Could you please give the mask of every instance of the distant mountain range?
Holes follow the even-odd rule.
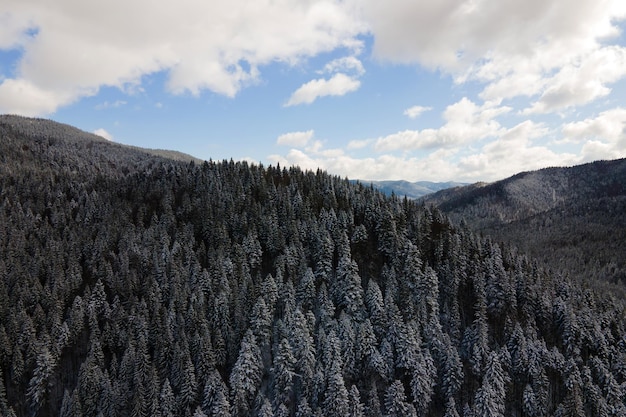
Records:
[[[479,183],[463,187],[443,190],[423,197],[420,201],[437,206],[457,224],[462,220],[473,230],[514,245],[555,268],[562,268],[583,279],[599,278],[613,282],[626,282],[626,158],[612,161],[600,161],[567,168],[550,168],[529,172],[524,172],[503,180],[489,184]]]
[[[377,189],[387,195],[394,194],[401,197],[405,196],[410,199],[416,199],[435,192],[446,189],[468,185],[467,183],[453,182],[436,182],[424,181],[412,182],[401,180],[387,180],[383,181],[358,181],[364,184],[371,184]]]

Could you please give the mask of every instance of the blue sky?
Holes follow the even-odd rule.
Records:
[[[132,1],[112,0],[98,4],[65,0],[4,0],[0,6],[0,112],[51,118],[98,134],[116,142],[150,148],[175,149],[203,159],[230,159],[322,169],[349,178],[448,181],[493,181],[526,170],[626,157],[626,3],[621,0],[578,0],[574,7],[569,0],[409,0],[326,0]]]

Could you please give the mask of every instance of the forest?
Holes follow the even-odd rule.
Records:
[[[482,417],[491,416],[626,416],[626,302],[607,287],[570,279],[568,274],[545,266],[514,247],[473,232],[464,222],[451,222],[439,209],[319,171],[227,161],[178,161],[106,141],[77,129],[46,120],[0,116],[0,415],[5,416],[189,416],[403,417],[408,416]]]
[[[478,184],[446,190],[425,196],[421,201],[438,207],[455,222],[464,222],[474,231],[491,237],[498,242],[512,244],[549,268],[565,271],[574,279],[594,282],[594,285],[606,285],[626,296],[626,212],[626,159],[608,161],[598,161],[572,167],[548,168],[542,170],[520,173],[512,177],[489,184]]]

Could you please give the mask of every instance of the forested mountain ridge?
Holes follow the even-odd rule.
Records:
[[[106,150],[106,152],[92,152],[94,156],[108,158],[112,160],[121,159],[125,161],[132,156],[135,160],[139,161],[146,158],[146,154],[179,161],[201,163],[202,160],[178,151],[141,148],[115,143],[95,134],[86,132],[69,125],[60,123],[45,119],[28,118],[14,115],[0,115],[0,126],[3,132],[3,139],[8,142],[13,136],[28,137],[33,140],[32,146],[45,140],[52,144],[60,140],[63,144],[71,144],[81,149],[86,146],[90,148],[95,146],[101,150]],[[83,160],[78,159],[72,162],[82,165],[89,164],[89,159]],[[12,149],[7,149],[8,153],[3,155],[6,161],[13,153]],[[70,158],[72,155],[65,155],[65,159]],[[132,166],[124,166],[128,170]],[[29,147],[28,142],[24,146]],[[87,156],[81,153],[81,157]]]
[[[374,189],[323,173],[231,162],[181,163],[96,140],[67,139],[41,126],[31,134],[19,126],[0,125],[0,414],[4,416],[473,416],[622,416],[626,414],[626,307],[623,300],[596,288],[584,288],[538,267],[533,261],[448,222],[439,211],[405,199],[389,198]]]
[[[603,280],[626,285],[626,159],[610,161],[600,161],[568,168],[550,168],[537,171],[521,173],[510,178],[490,184],[481,184],[446,190],[424,197],[421,201],[438,207],[455,222],[465,221],[473,230],[491,236],[498,241],[510,243],[557,269],[566,269],[579,278],[585,280]]]

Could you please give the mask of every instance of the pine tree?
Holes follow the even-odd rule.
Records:
[[[192,362],[187,352],[185,356],[183,372],[182,372],[179,396],[181,409],[193,406],[196,402],[197,390],[197,384],[195,370]]]
[[[359,389],[353,384],[349,391],[349,411],[348,415],[351,417],[364,417],[364,405],[361,403]]]
[[[369,279],[365,297],[370,319],[375,332],[378,337],[382,337],[386,331],[386,315],[382,293],[378,284],[374,279]]]
[[[345,248],[346,253],[340,257],[337,268],[335,280],[331,289],[336,306],[343,309],[351,315],[355,315],[360,314],[363,304],[363,289],[361,285],[361,278],[358,272],[358,267],[355,261],[350,258],[349,252],[349,248]]]
[[[316,351],[313,337],[312,337],[307,319],[302,313],[300,309],[296,308],[290,316],[288,321],[289,333],[289,339],[295,361],[294,371],[297,375],[296,383],[299,387],[300,392],[296,395],[308,395],[310,390],[315,369],[316,361]]]
[[[498,354],[492,351],[489,356],[482,384],[476,393],[474,413],[475,417],[505,417],[506,384],[507,378],[502,368]]]
[[[532,417],[544,415],[545,411],[542,411],[542,409],[538,402],[537,398],[533,389],[531,385],[527,384],[523,391],[522,404],[522,409],[524,413],[530,417]]]
[[[385,417],[416,417],[417,415],[416,411],[412,404],[408,403],[406,397],[403,384],[400,380],[395,380],[388,388],[385,395]]]
[[[297,302],[303,310],[309,310],[313,308],[315,299],[315,277],[313,272],[311,268],[307,267],[298,284],[296,288],[296,300]]]
[[[445,411],[443,417],[460,417],[460,416],[457,410],[456,405],[454,398],[451,397],[446,400]]]
[[[262,403],[259,409],[257,416],[260,417],[274,417],[274,414],[272,405],[270,401],[264,395],[261,401]]]
[[[425,415],[431,403],[434,392],[434,388],[436,381],[437,370],[429,351],[426,349],[418,354],[417,361],[412,370],[410,386],[414,404],[418,415]]]
[[[163,384],[159,395],[161,416],[164,417],[172,417],[176,415],[176,406],[174,394],[171,387],[169,380],[166,378]]]
[[[33,414],[37,414],[37,412],[42,405],[49,385],[49,379],[56,366],[56,360],[45,345],[43,347],[39,354],[37,355],[36,366],[29,384],[27,394],[30,404],[31,409]]]
[[[204,413],[200,406],[198,406],[194,412],[193,417],[208,417],[207,414]]]
[[[236,407],[236,415],[245,415],[251,407],[251,403],[255,396],[261,382],[263,367],[261,353],[256,340],[251,330],[248,330],[245,335],[241,343],[240,352],[231,372],[229,380],[231,389],[232,404]]]
[[[272,368],[272,372],[274,376],[274,387],[273,396],[275,408],[280,404],[289,405],[293,400],[293,388],[294,368],[296,361],[292,353],[292,349],[289,341],[284,337],[280,342],[276,353],[274,356],[274,363]]]
[[[567,392],[563,404],[563,411],[565,416],[572,417],[581,417],[585,416],[583,398],[583,385],[580,373],[576,364],[573,360],[569,360],[567,364],[567,376],[565,381],[565,385]]]
[[[302,397],[299,402],[296,409],[295,416],[296,417],[311,417],[313,416],[313,412],[306,398],[307,397]]]
[[[342,363],[340,342],[333,330],[328,335],[326,341],[326,346],[324,354],[327,365],[326,372],[326,388],[323,406],[325,416],[334,417],[344,417],[349,415],[349,402],[348,393],[342,373],[343,363]]]

